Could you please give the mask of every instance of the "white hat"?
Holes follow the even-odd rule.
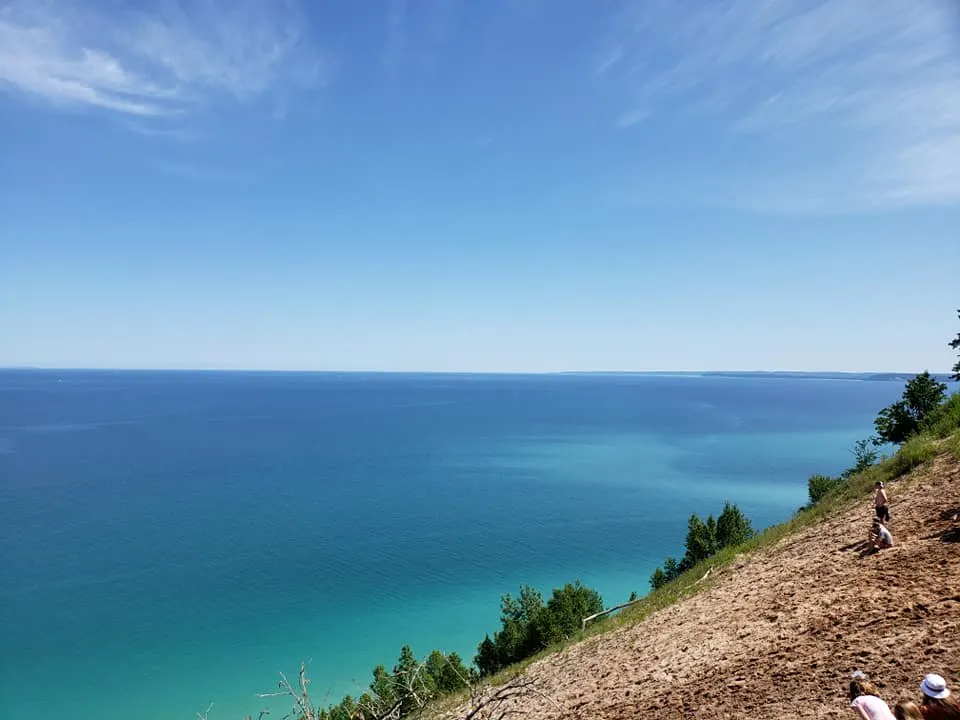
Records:
[[[932,698],[940,699],[948,697],[951,691],[946,687],[946,682],[943,677],[937,674],[927,674],[924,678],[920,688],[925,695]]]

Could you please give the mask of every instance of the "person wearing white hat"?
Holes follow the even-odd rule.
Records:
[[[925,676],[920,687],[924,697],[920,708],[925,720],[960,720],[960,706],[950,697],[951,693],[947,687],[945,679],[940,675],[931,673]]]

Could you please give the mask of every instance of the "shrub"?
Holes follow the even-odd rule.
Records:
[[[603,611],[603,602],[599,593],[595,590],[585,587],[579,580],[572,584],[567,584],[561,589],[554,589],[551,597],[543,611],[534,620],[534,632],[541,649],[550,645],[567,639],[580,629],[582,618]]]
[[[855,464],[843,472],[841,476],[845,479],[863,471],[877,463],[879,453],[876,447],[879,444],[875,438],[858,440],[854,445],[852,452],[855,459]]]
[[[923,429],[936,437],[941,438],[947,437],[960,428],[960,391],[952,395],[941,405],[933,411],[924,423]]]
[[[948,449],[956,460],[960,460],[960,433],[956,433],[950,440],[947,446]]]
[[[933,458],[937,453],[937,446],[934,440],[921,436],[915,436],[903,444],[899,450],[890,460],[890,468],[891,476],[895,478],[904,475],[916,467]]]
[[[808,479],[808,492],[810,505],[815,505],[828,493],[838,487],[843,483],[843,479],[830,476],[817,474],[812,476]]]

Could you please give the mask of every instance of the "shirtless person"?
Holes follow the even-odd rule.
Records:
[[[888,498],[884,488],[884,483],[879,481],[875,483],[875,510],[877,519],[883,522],[889,522],[890,516],[888,506]]]

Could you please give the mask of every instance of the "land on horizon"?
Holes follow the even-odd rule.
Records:
[[[413,370],[353,370],[331,369],[317,370],[295,369],[187,368],[65,367],[31,366],[0,366],[0,372],[129,373],[174,373],[258,375],[275,374],[304,375],[418,375],[477,376],[660,376],[758,377],[810,379],[851,379],[885,381],[905,381],[923,371],[873,371],[755,370],[596,370],[532,371]],[[930,372],[933,377],[941,381],[951,381],[951,373],[947,371]]]

